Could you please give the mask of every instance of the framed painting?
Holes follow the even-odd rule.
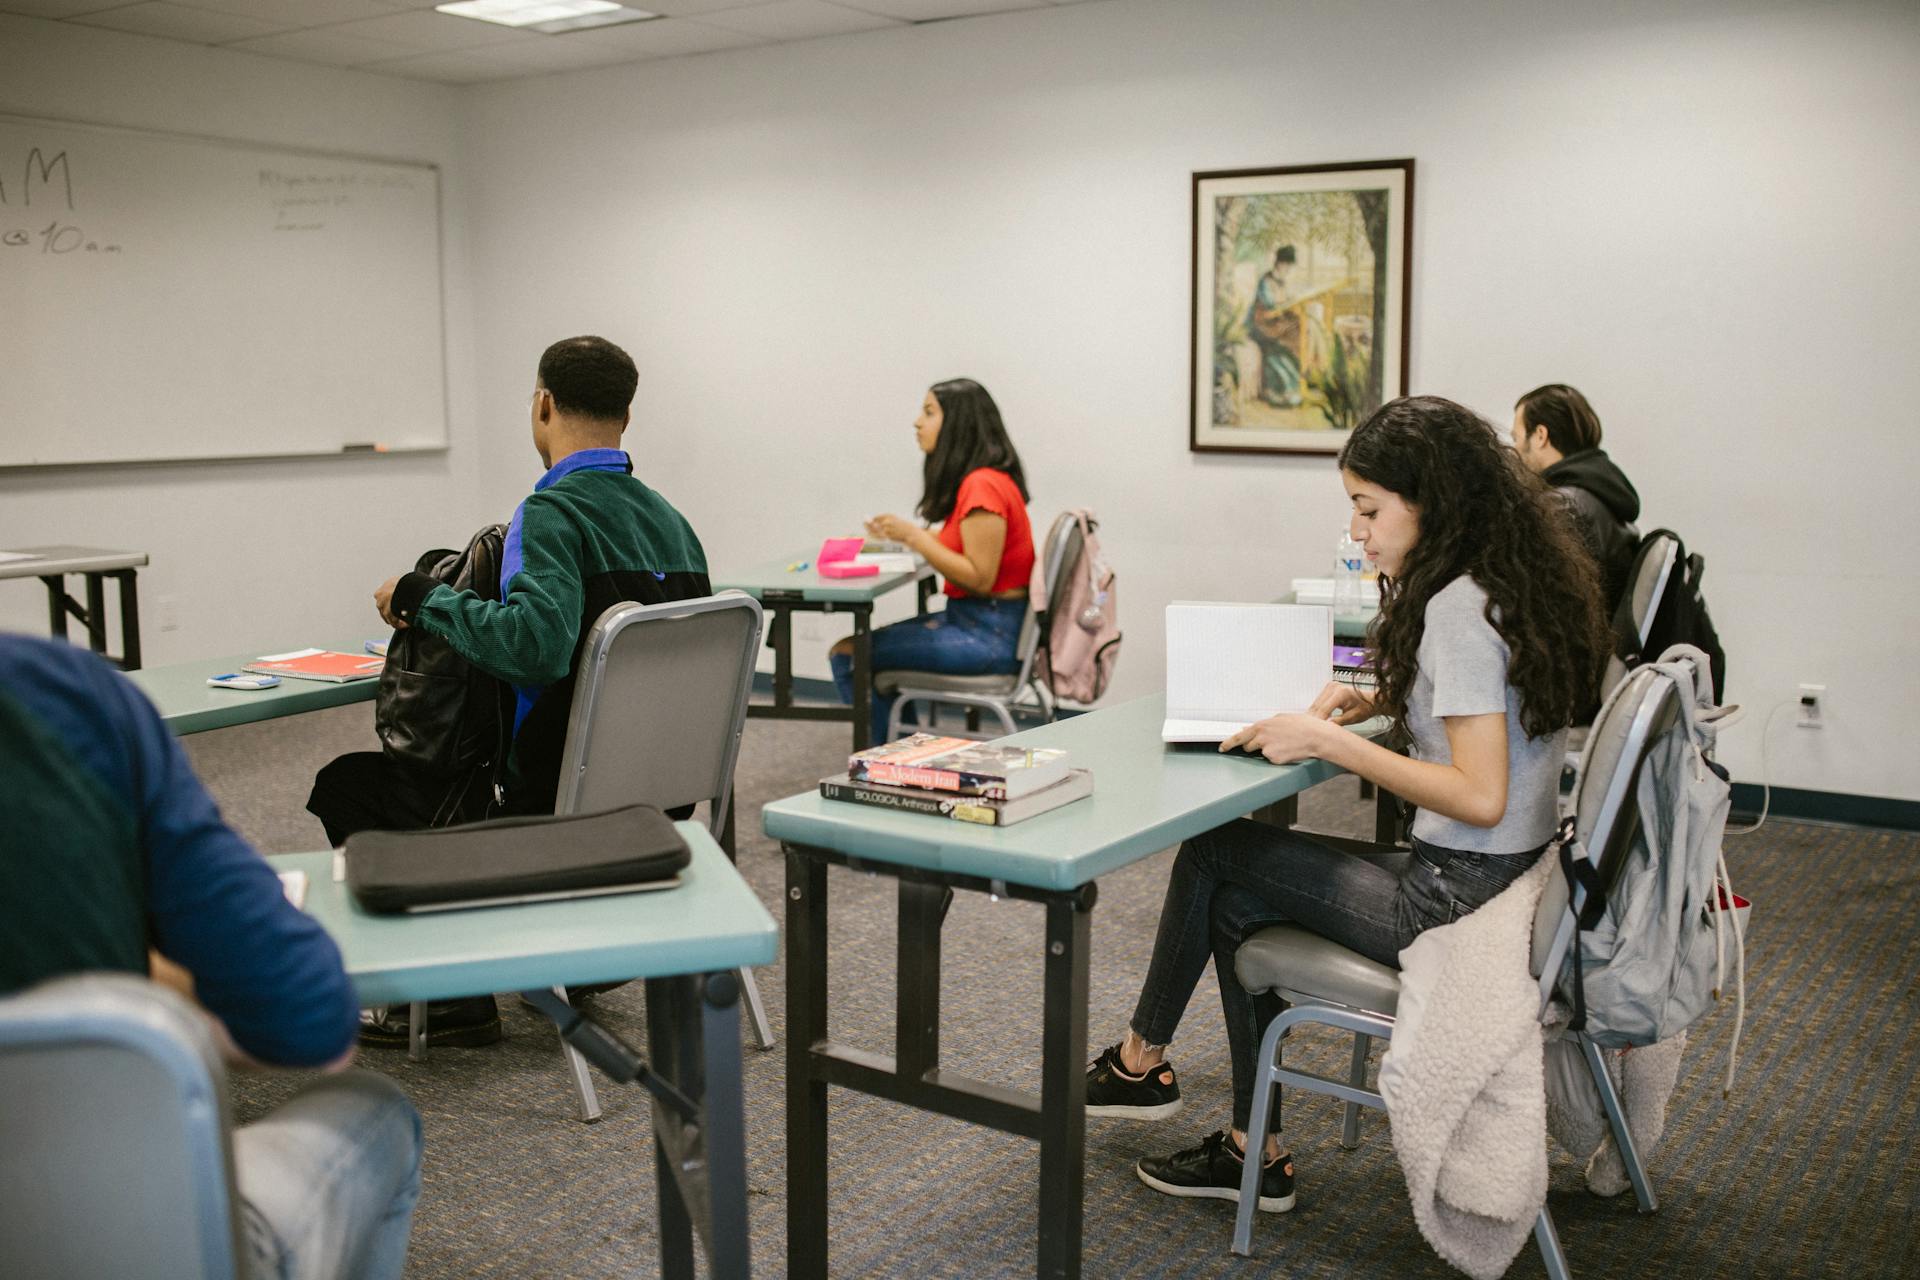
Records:
[[[1194,173],[1190,450],[1198,452],[1334,454],[1373,409],[1406,391],[1409,348],[1410,235],[1414,161],[1397,160]]]

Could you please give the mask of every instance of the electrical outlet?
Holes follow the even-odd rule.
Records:
[[[173,632],[179,629],[178,597],[168,594],[164,594],[157,597],[156,601],[158,618],[158,629],[162,632]]]
[[[1822,707],[1826,686],[1822,684],[1803,683],[1799,687],[1799,706],[1798,725],[1803,728],[1818,729],[1822,727]]]

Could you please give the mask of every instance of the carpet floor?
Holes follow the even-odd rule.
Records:
[[[1631,1195],[1604,1201],[1585,1192],[1578,1163],[1556,1151],[1549,1204],[1578,1277],[1890,1277],[1919,1275],[1920,1090],[1920,835],[1774,821],[1727,844],[1733,883],[1755,903],[1748,948],[1747,1014],[1736,1087],[1721,1096],[1732,1017],[1720,1012],[1698,1027],[1660,1146],[1649,1161],[1661,1210],[1638,1216]],[[360,1063],[397,1079],[424,1117],[428,1148],[408,1277],[618,1277],[658,1275],[648,1111],[643,1094],[601,1082],[607,1116],[595,1126],[573,1122],[555,1034],[544,1018],[505,998],[506,1042],[483,1049],[437,1049],[421,1064],[391,1052],[363,1052]],[[1358,1150],[1339,1148],[1339,1109],[1327,1099],[1289,1096],[1286,1114],[1299,1177],[1299,1206],[1287,1216],[1261,1215],[1252,1260],[1230,1255],[1231,1203],[1168,1199],[1137,1182],[1131,1167],[1138,1155],[1187,1145],[1228,1120],[1229,1072],[1212,973],[1207,974],[1173,1050],[1188,1108],[1157,1126],[1099,1119],[1088,1122],[1084,1270],[1089,1277],[1417,1277],[1453,1275],[1417,1235],[1381,1113],[1371,1112]],[[849,1277],[1015,1277],[1034,1271],[1037,1153],[1030,1142],[835,1091],[830,1105],[832,1273]],[[989,1081],[1037,1088],[1040,1058],[1041,907],[962,893],[946,925],[942,1064]],[[312,772],[338,752],[371,748],[371,710],[359,705],[186,738],[187,749],[233,824],[268,852],[323,848],[325,836],[302,808]],[[832,869],[832,1022],[836,1039],[888,1053],[892,1038],[894,881]],[[845,732],[840,726],[750,720],[738,772],[740,869],[778,920],[784,873],[780,851],[759,832],[759,808],[844,766]],[[1092,928],[1090,1047],[1096,1051],[1121,1033],[1146,965],[1171,853],[1164,853],[1102,880]],[[753,1263],[762,1275],[785,1274],[784,1055],[747,1046],[745,1072]],[[1302,797],[1303,827],[1364,836],[1371,820],[1353,779],[1335,780]],[[300,1085],[299,1074],[235,1076],[235,1118],[256,1118]],[[595,1015],[633,1043],[644,1043],[643,994],[631,986],[597,998]],[[1289,1060],[1330,1075],[1344,1071],[1346,1041],[1309,1033],[1289,1041]],[[782,965],[757,972],[777,1034],[784,1035]],[[1531,1245],[1508,1274],[1545,1274]]]

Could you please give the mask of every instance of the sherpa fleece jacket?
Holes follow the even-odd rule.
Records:
[[[1484,906],[1451,924],[1428,930],[1400,953],[1400,990],[1393,1033],[1378,1079],[1418,1227],[1440,1257],[1477,1280],[1494,1280],[1505,1272],[1528,1239],[1547,1192],[1546,1110],[1539,989],[1529,970],[1534,912],[1548,876],[1558,871],[1555,858],[1546,857]]]

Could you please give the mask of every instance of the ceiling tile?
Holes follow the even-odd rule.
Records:
[[[745,33],[672,18],[604,28],[557,37],[556,40],[574,40],[593,35],[596,44],[626,50],[630,60],[690,55],[768,43],[766,38]]]
[[[634,0],[634,7],[671,17],[695,16],[727,9],[737,9],[765,0]]]
[[[360,70],[381,74],[399,75],[409,79],[427,80],[453,84],[466,84],[511,77],[515,72],[501,69],[488,61],[474,56],[477,51],[462,50],[415,55],[391,61],[365,65]]]
[[[856,32],[897,25],[896,20],[819,0],[777,0],[776,3],[710,12],[697,19],[700,23],[742,32],[775,41],[789,41]]]
[[[381,0],[175,0],[190,7],[240,15],[273,23],[286,28],[307,28],[362,19],[389,16],[400,11],[395,5]]]
[[[350,66],[402,57],[419,51],[390,43],[337,34],[337,28],[311,29],[234,42],[225,47],[325,64]]]
[[[910,22],[924,22],[1018,10],[1049,7],[1049,0],[839,0],[848,7]]]
[[[77,14],[126,6],[128,0],[0,0],[0,12],[36,17],[56,19],[69,17]]]
[[[464,83],[541,75],[639,60],[639,54],[590,41],[557,38],[511,45],[414,56],[368,65],[362,69],[375,72]]]
[[[537,33],[518,30],[495,24],[426,10],[401,13],[329,26],[323,29],[342,35],[375,40],[421,52],[449,51],[522,41],[553,38]]]
[[[155,1],[100,12],[78,15],[70,20],[77,23],[203,44],[215,44],[286,31],[286,25],[232,14]]]

